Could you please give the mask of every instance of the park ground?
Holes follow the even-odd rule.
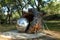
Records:
[[[50,21],[46,21],[45,24],[47,25],[48,29],[45,28],[44,32],[48,35],[46,36],[50,36],[58,40],[60,40],[60,20],[52,20]],[[0,24],[0,32],[4,32],[12,30],[16,30],[16,24]]]

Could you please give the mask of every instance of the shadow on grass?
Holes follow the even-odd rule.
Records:
[[[51,30],[55,31],[59,31],[60,33],[60,21],[49,21],[51,22],[46,22],[47,27]]]
[[[16,24],[0,24],[0,32],[10,31],[11,30],[15,30],[16,28]]]
[[[45,20],[60,20],[60,14],[52,14],[54,15],[49,15],[44,17]]]

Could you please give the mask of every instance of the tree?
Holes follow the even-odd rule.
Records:
[[[60,8],[60,3],[56,1],[54,2],[55,1],[50,1],[46,6],[41,9],[47,12],[47,13],[52,15],[55,14],[59,14]]]
[[[1,7],[2,9],[3,6],[7,6],[9,10],[8,14],[12,14],[11,15],[7,15],[6,18],[6,19],[9,19],[9,22],[10,24],[11,16],[14,12],[17,12],[21,17],[22,12],[23,14],[23,9],[26,8],[26,10],[29,6],[29,4],[32,8],[36,8],[39,12],[41,9],[41,7],[44,7],[44,2],[41,0],[2,0],[0,1]],[[9,17],[10,18],[8,18],[8,17]]]

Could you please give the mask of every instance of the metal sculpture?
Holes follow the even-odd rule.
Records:
[[[42,16],[41,16],[42,14],[35,9],[30,9],[28,10],[28,13],[26,13],[24,12],[22,16],[20,19],[24,20],[27,25],[25,26],[25,28],[24,28],[25,30],[23,31],[23,29],[22,30],[19,30],[21,28],[21,25],[17,26],[17,29],[20,31],[26,32],[26,33],[37,33],[37,32],[40,32],[42,30]],[[24,19],[26,18],[26,21]],[[22,22],[22,21],[20,20]],[[24,24],[22,26],[23,26]],[[23,18],[23,19],[22,19]],[[26,21],[27,21],[27,22]],[[24,23],[24,22],[23,23]],[[20,28],[19,27],[20,27]]]

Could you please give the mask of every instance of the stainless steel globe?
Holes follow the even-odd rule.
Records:
[[[25,18],[21,18],[17,20],[17,26],[18,24],[17,29],[17,30],[21,31],[25,31],[29,23],[27,19]]]

